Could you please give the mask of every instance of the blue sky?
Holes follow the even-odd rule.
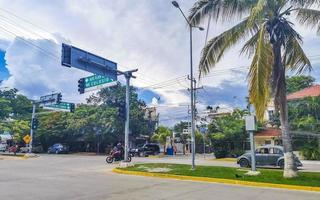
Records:
[[[4,57],[5,56],[5,52],[0,50],[0,80],[3,80],[8,78],[9,76],[8,70],[7,70]]]
[[[177,120],[171,119],[175,116],[182,118],[188,116],[189,93],[186,89],[190,86],[187,77],[189,73],[189,40],[188,29],[184,20],[179,11],[171,5],[171,0],[124,0],[110,1],[104,0],[98,1],[76,0],[61,1],[43,0],[0,0],[1,11],[0,24],[0,49],[5,50],[6,54],[0,51],[0,79],[7,79],[1,86],[15,87],[30,98],[35,99],[42,95],[53,91],[62,92],[64,100],[77,103],[84,102],[86,97],[91,94],[79,95],[77,91],[77,79],[91,74],[75,69],[62,67],[60,63],[61,49],[62,42],[71,44],[116,62],[120,70],[138,68],[137,79],[131,81],[138,89],[139,96],[149,104],[156,98],[160,98],[158,109],[162,122],[171,125]],[[201,112],[207,105],[217,105],[224,107],[244,106],[247,88],[245,66],[249,66],[249,60],[239,56],[240,44],[227,53],[214,70],[206,77],[201,80],[200,86],[204,86],[204,90],[198,90],[198,107]],[[296,23],[296,28],[304,38],[304,43],[303,47],[310,58],[314,67],[312,74],[320,81],[320,37],[315,35],[315,30],[306,28]],[[194,31],[194,64],[196,68],[205,39],[205,32]],[[237,22],[231,21],[221,24],[212,23],[209,33],[209,39],[217,35]],[[185,1],[179,0],[181,7],[186,13],[195,1],[191,0]],[[206,28],[206,22],[201,25]],[[4,68],[4,59],[7,64]]]

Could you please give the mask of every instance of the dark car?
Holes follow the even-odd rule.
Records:
[[[48,153],[50,154],[55,153],[53,154],[68,153],[69,151],[69,150],[67,146],[59,143],[57,143],[48,148]]]
[[[281,146],[275,146],[270,145],[266,146],[262,146],[257,148],[255,152],[256,156],[255,158],[256,160],[256,165],[259,166],[274,166],[282,168],[284,168],[284,158],[283,147]],[[239,157],[238,156],[237,162],[240,166],[241,167],[250,167],[251,161],[251,155],[250,153],[246,153]],[[296,166],[300,167],[303,165],[302,164],[299,159],[295,155],[295,160]]]
[[[160,153],[160,148],[158,144],[150,143],[149,144],[145,144],[141,147],[140,147],[133,149],[130,150],[130,154],[133,156],[140,156],[142,157],[152,155],[156,155]]]

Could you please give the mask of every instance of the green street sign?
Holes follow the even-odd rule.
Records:
[[[114,80],[110,78],[104,76],[98,75],[95,75],[87,77],[83,80],[85,80],[85,89],[94,87],[110,83],[114,82]]]
[[[58,103],[60,104],[56,104],[48,105],[44,106],[44,109],[54,110],[68,112],[74,112],[75,108],[75,104],[73,103],[63,102]]]

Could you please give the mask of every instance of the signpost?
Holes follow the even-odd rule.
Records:
[[[55,93],[53,94],[42,96],[41,95],[40,99],[39,103],[44,105],[57,104],[61,102],[62,98],[62,97],[61,93]]]
[[[137,69],[124,72],[117,70],[117,64],[109,60],[80,49],[66,44],[62,44],[62,59],[61,64],[64,66],[77,68],[85,71],[90,72],[96,75],[100,75],[113,81],[117,81],[117,75],[124,75],[126,79],[126,109],[125,132],[125,161],[128,161],[129,141],[129,120],[130,104],[129,100],[130,94],[130,78],[137,78],[131,74],[139,70]],[[103,84],[109,84],[109,82],[101,83],[105,81],[91,81],[95,83],[87,84],[93,87],[97,87]],[[83,88],[79,88],[80,93],[85,93],[85,80],[81,79],[79,81],[79,86],[84,86]],[[101,77],[97,79],[101,80]]]
[[[49,106],[54,104],[58,104],[61,102],[62,98],[62,97],[61,93],[56,93],[52,94],[43,96],[40,97],[40,100],[32,102],[33,106],[32,111],[32,116],[30,126],[30,135],[29,148],[29,152],[32,153],[32,149],[33,135],[35,127],[38,127],[33,124],[38,121],[34,119],[36,118],[35,117],[36,105],[38,104],[46,106]]]
[[[117,80],[117,65],[116,63],[109,60],[93,54],[89,52],[85,51],[73,46],[62,43],[62,59],[61,63],[63,66],[76,68],[93,73],[93,74],[100,75],[107,77],[115,81]]]
[[[256,171],[255,151],[254,136],[254,134],[253,134],[256,129],[256,120],[255,116],[249,115],[250,116],[245,116],[245,119],[246,129],[249,133],[250,135],[251,153],[251,169],[252,171]]]
[[[102,89],[103,88],[109,87],[117,85],[117,81],[114,80],[108,77],[103,76],[99,75],[94,75],[92,76],[88,76],[90,77],[83,78],[83,86],[80,86],[84,88],[80,88],[79,86],[79,91],[81,94],[80,90],[84,92],[85,92]]]
[[[43,107],[44,109],[53,110],[65,112],[73,112],[75,108],[75,104],[73,103],[63,102],[61,102],[58,104],[47,105]]]
[[[23,141],[27,144],[29,144],[31,140],[31,138],[29,134],[28,134],[23,137]]]

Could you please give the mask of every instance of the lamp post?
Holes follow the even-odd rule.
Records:
[[[177,1],[172,1],[173,6],[179,9],[186,21],[189,26],[190,38],[190,77],[191,95],[190,93],[191,101],[191,140],[192,160],[192,169],[195,169],[195,120],[195,111],[194,106],[195,108],[194,95],[194,87],[193,68],[193,61],[192,42],[192,29],[195,28],[200,29],[198,30],[203,31],[204,29],[204,28],[192,25],[184,13],[181,9]]]

